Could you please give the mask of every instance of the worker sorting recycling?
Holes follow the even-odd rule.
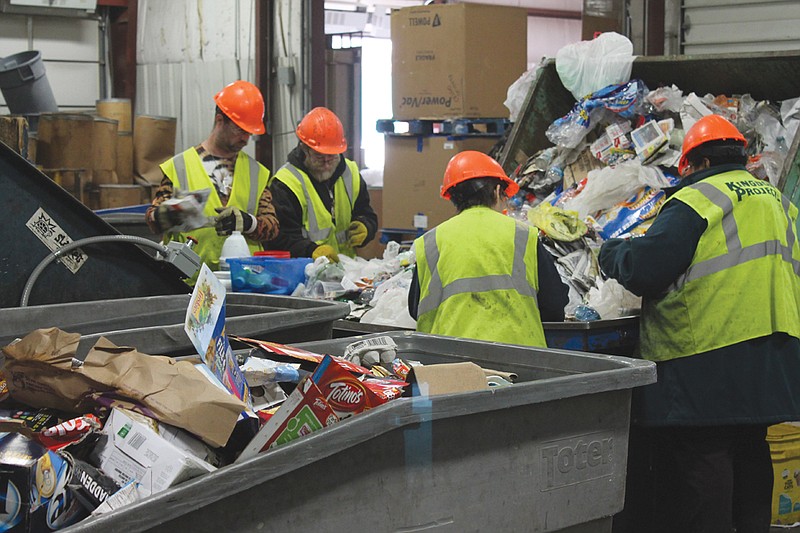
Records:
[[[417,319],[417,331],[532,346],[546,346],[541,320],[563,321],[568,291],[556,270],[553,258],[538,241],[538,231],[533,227],[503,215],[504,198],[514,197],[520,187],[507,176],[498,163],[486,154],[473,151],[465,151],[454,156],[447,165],[440,195],[454,204],[458,214],[414,241],[417,265],[409,293],[409,308],[412,316]]]
[[[0,205],[6,234],[0,257],[0,532],[152,531],[670,533],[776,533],[800,528],[800,59],[800,2],[509,0],[488,3],[440,0],[343,0],[335,2],[172,0],[39,2],[0,0]]]
[[[276,237],[278,233],[279,223],[267,183],[270,175],[269,170],[242,151],[252,136],[264,134],[264,101],[260,90],[250,82],[239,80],[226,86],[213,97],[216,106],[212,131],[204,141],[161,164],[164,177],[145,216],[148,225],[154,233],[164,233],[164,241],[194,239],[198,241],[195,250],[214,272],[220,270],[219,259],[225,239],[235,231],[244,235],[250,253],[263,249],[263,242]],[[176,188],[183,195],[193,198],[189,193],[200,190],[204,194],[202,214],[210,218],[209,223],[201,216],[199,222],[194,224],[186,220],[189,209],[175,208],[170,205]]]
[[[641,324],[641,356],[657,363],[658,383],[641,388],[634,415],[650,431],[653,449],[656,509],[651,523],[652,531],[769,531],[772,510],[773,467],[766,438],[768,425],[800,419],[800,401],[792,376],[800,376],[800,248],[797,237],[798,209],[774,187],[745,171],[745,139],[735,126],[719,115],[701,117],[686,133],[678,168],[682,178],[644,237],[629,240],[608,239],[600,250],[600,263],[606,274],[643,298]]]

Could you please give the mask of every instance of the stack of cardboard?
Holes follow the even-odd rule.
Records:
[[[416,6],[397,10],[391,15],[392,55],[392,109],[394,119],[404,121],[437,121],[503,118],[509,115],[503,103],[509,86],[527,69],[527,13],[523,8],[470,4]],[[387,134],[385,140],[384,194],[388,200],[383,207],[383,226],[387,228],[430,229],[456,213],[451,204],[438,195],[446,164],[458,152],[468,150],[488,152],[498,140],[500,133],[484,135],[409,135]]]

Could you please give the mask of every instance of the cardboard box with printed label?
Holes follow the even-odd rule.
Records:
[[[475,4],[465,4],[414,6],[393,11],[391,17],[392,61],[392,111],[395,119],[421,119],[499,117],[507,117],[509,112],[503,103],[506,98],[508,88],[527,68],[527,12],[522,8]]]
[[[428,221],[422,229],[430,229],[456,214],[454,205],[440,196],[440,189],[447,164],[452,157],[461,151],[474,150],[487,153],[499,138],[493,137],[472,137],[452,138],[445,136],[429,136],[425,137],[386,135],[385,140],[385,158],[383,194],[386,199],[382,207],[383,228],[415,229],[414,217],[421,213]]]
[[[149,426],[142,416],[126,410],[115,408],[111,413],[103,429],[104,438],[99,441],[93,452],[93,463],[121,486],[135,479],[139,485],[139,493],[144,497],[164,490],[182,481],[216,470],[214,467],[164,439]]]

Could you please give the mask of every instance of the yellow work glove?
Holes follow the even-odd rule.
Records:
[[[325,244],[318,246],[312,253],[312,259],[316,259],[323,256],[327,257],[331,262],[338,263],[339,261],[338,253],[336,251],[332,246]]]
[[[355,247],[361,246],[367,238],[368,231],[365,225],[361,222],[357,221],[352,221],[348,228],[347,235],[350,246]]]

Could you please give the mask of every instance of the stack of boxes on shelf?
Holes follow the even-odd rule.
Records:
[[[449,160],[460,151],[475,150],[487,153],[499,141],[508,125],[508,110],[504,105],[508,88],[527,68],[527,14],[524,8],[494,6],[469,3],[419,6],[396,10],[391,17],[392,57],[392,120],[378,121],[378,130],[385,133],[384,201],[382,217],[383,233],[391,238],[393,233],[420,233],[437,225],[455,214],[452,204],[439,196],[444,171]],[[405,121],[409,132],[400,134],[393,125]]]
[[[149,203],[154,186],[160,182],[161,174],[157,165],[175,154],[176,118],[137,115],[134,123],[130,100],[126,99],[98,100],[94,112],[65,112],[43,113],[37,116],[35,123],[28,122],[25,136],[29,140],[23,149],[14,148],[54,181],[91,209],[105,209]],[[19,117],[8,117],[6,121],[23,119]]]

